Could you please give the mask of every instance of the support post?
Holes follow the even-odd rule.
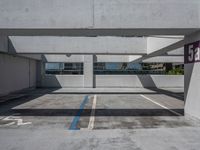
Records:
[[[94,56],[92,55],[85,55],[84,58],[84,68],[83,66],[84,70],[84,88],[93,88],[94,86],[94,81],[93,68]]]

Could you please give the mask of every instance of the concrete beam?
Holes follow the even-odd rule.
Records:
[[[185,42],[184,40],[180,40],[177,42],[167,46],[160,49],[155,50],[152,52],[146,55],[142,56],[139,58],[133,61],[133,62],[137,63],[135,62],[142,62],[142,61],[147,59],[150,58],[157,56],[167,55],[165,54],[167,53],[174,50],[178,49],[184,46]]]
[[[156,36],[152,37],[147,37],[147,53],[149,54],[153,52],[157,51],[166,47],[173,44],[178,42],[184,39],[184,37],[182,36]]]
[[[93,0],[61,0],[57,1],[53,0],[21,0],[17,1],[13,0],[1,0],[0,3],[1,8],[0,9],[0,28],[3,29],[40,29],[44,28],[48,29],[53,28],[91,28],[93,25]]]
[[[96,60],[94,61],[99,62],[129,62],[129,55],[96,55]]]
[[[175,28],[177,29],[169,28],[171,29],[165,28],[161,28],[163,29],[157,28],[145,28],[125,29],[127,28],[119,29],[73,29],[27,29],[1,29],[0,27],[0,34],[6,36],[70,36],[74,37],[79,36],[88,36],[92,37],[99,36],[116,36],[129,37],[140,36],[159,35],[187,35],[192,33],[198,30],[197,28],[193,29],[183,28]]]
[[[153,62],[158,63],[180,63],[184,64],[184,56],[157,56],[155,57],[149,58],[142,61],[142,62],[149,63],[155,63]]]
[[[123,28],[130,29],[177,29],[177,28],[184,29],[196,29],[200,27],[199,20],[200,22],[199,13],[200,1],[196,0],[170,0],[166,1],[156,0],[152,1],[146,0],[133,0],[135,1],[127,0],[80,0],[61,0],[57,1],[53,0],[17,0],[0,0],[0,29],[61,29],[119,29]]]
[[[69,56],[65,55],[56,55],[46,54],[44,55],[43,56],[43,62],[84,62],[84,55],[73,55]],[[130,55],[95,55],[94,58],[94,62],[129,62],[130,60]],[[134,55],[132,57],[136,58],[134,56]],[[140,56],[141,56],[140,54],[137,58]]]
[[[98,55],[94,56],[94,62],[132,62],[142,56],[140,55]],[[79,62],[84,62],[84,55],[73,55],[69,56],[65,55],[55,55],[45,54],[47,55],[43,55],[42,60],[44,62],[68,62],[72,63]],[[184,56],[157,56],[141,61],[144,62],[148,62],[153,63],[151,62],[169,63],[184,63]]]
[[[44,36],[40,36],[42,37],[36,36],[11,36],[10,38],[9,36],[12,46],[12,50],[9,51],[15,51],[16,53],[25,54],[68,54],[66,53],[73,54],[122,54],[120,55],[136,54],[140,55],[141,54],[146,54],[146,38],[130,37],[66,37]]]
[[[151,1],[147,0],[133,0],[135,1],[129,0],[94,0],[94,11],[95,9],[94,19],[95,27],[100,28],[169,28],[200,28],[199,20],[200,22],[199,12],[200,14],[199,6],[200,8],[200,1],[196,0],[170,0],[166,1],[156,0]]]
[[[73,62],[71,63],[76,62],[84,62],[84,55],[57,55],[45,54],[44,56],[43,54],[42,61],[45,62]]]
[[[19,54],[18,56],[24,57],[36,60],[42,60],[42,56],[39,54]]]
[[[9,44],[9,38],[6,36],[0,36],[0,54],[2,52],[3,53],[12,54],[13,55],[17,55],[15,53],[11,53],[9,50],[10,45]],[[41,60],[41,55],[27,54],[23,54],[19,55],[16,56],[18,56],[28,58],[37,60]]]
[[[170,56],[184,56],[184,47],[180,47],[182,48],[179,48],[175,50],[167,52],[165,55]]]

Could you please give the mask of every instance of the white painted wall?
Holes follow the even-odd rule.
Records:
[[[36,85],[36,61],[20,57],[4,54],[0,54],[0,95],[5,95],[9,93],[31,87],[35,87]]]

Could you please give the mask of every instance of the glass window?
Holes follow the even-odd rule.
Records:
[[[45,63],[45,73],[48,74],[61,74],[76,75],[82,75],[83,73],[83,63]]]
[[[174,68],[175,68],[172,63],[111,63],[105,62],[97,63],[99,62],[95,63],[94,64],[94,74],[99,75],[110,75],[108,74],[116,75],[140,74],[183,74],[183,66],[180,67],[180,69],[175,69],[177,71],[174,71]]]

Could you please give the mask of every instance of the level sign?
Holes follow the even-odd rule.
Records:
[[[187,43],[184,47],[184,60],[185,64],[190,63],[200,62],[200,41],[198,41],[188,44]]]

